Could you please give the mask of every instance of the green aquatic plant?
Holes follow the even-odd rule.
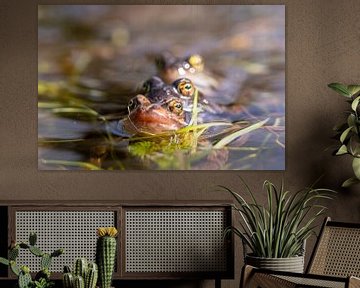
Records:
[[[360,85],[346,85],[338,83],[332,83],[327,86],[332,89],[342,96],[346,97],[347,101],[350,105],[350,110],[346,113],[348,114],[346,122],[342,123],[342,124],[335,127],[334,129],[338,134],[340,145],[333,154],[335,155],[350,155],[352,158],[352,166],[354,177],[352,177],[343,182],[342,186],[345,187],[360,183],[360,108],[359,104],[360,100]]]

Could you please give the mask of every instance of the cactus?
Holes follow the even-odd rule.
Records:
[[[75,285],[72,287],[77,288],[85,288],[85,285],[84,280],[82,276],[77,275],[77,276],[74,277],[73,285]]]
[[[64,266],[63,280],[63,284],[64,288],[79,288],[74,285],[76,280],[78,286],[84,285],[83,288],[95,288],[96,286],[98,275],[98,269],[96,263],[92,263],[86,264],[88,263],[87,259],[83,258],[77,258],[74,264],[74,271],[72,274],[69,266]],[[81,282],[80,277],[82,279],[83,285]]]
[[[10,263],[11,262],[7,259],[2,257],[0,257],[0,263],[8,266]]]
[[[37,241],[37,237],[36,233],[32,232],[31,232],[29,236],[29,243],[31,246],[35,246]]]
[[[35,280],[39,281],[43,278],[44,279],[49,280],[51,274],[49,270],[47,269],[49,268],[45,268],[41,270],[35,275]]]
[[[50,273],[49,269],[51,264],[52,258],[59,256],[63,253],[63,249],[59,249],[50,254],[49,253],[45,253],[35,246],[37,238],[36,233],[30,233],[29,240],[29,244],[23,242],[17,243],[15,241],[11,241],[8,253],[8,259],[0,257],[0,264],[3,264],[9,266],[14,274],[18,277],[18,284],[19,288],[38,287],[36,288],[50,287],[54,283],[50,281]],[[25,266],[19,267],[16,262],[20,249],[28,250],[29,252],[38,257],[41,257],[41,264],[40,262],[41,270],[35,275],[35,281],[32,280],[29,267]]]
[[[81,276],[84,280],[85,278],[86,272],[88,267],[88,263],[86,258],[78,258],[75,262],[74,268],[74,272],[75,276]]]
[[[73,288],[74,284],[74,275],[73,277],[72,273],[64,273],[62,278],[63,282],[63,287],[66,288]]]
[[[96,255],[96,259],[99,270],[99,282],[101,288],[110,288],[112,279],[112,276],[114,269],[116,254],[116,239],[117,231],[115,227],[109,227],[105,228],[97,228],[97,234],[99,237],[97,240]]]
[[[85,288],[95,288],[96,286],[97,281],[98,277],[98,267],[96,263],[89,263],[87,273],[86,271],[85,284]]]
[[[49,269],[52,261],[52,258],[50,254],[46,253],[45,252],[41,258],[41,264],[40,262],[41,269],[45,269],[45,268]]]
[[[39,257],[43,256],[44,253],[37,247],[35,246],[31,246],[28,248],[31,253],[36,256]]]
[[[29,267],[25,266],[21,267],[21,270],[19,274],[18,283],[19,288],[28,288],[31,283],[32,283],[32,279],[30,274],[30,270]]]
[[[15,275],[19,276],[19,275],[21,271],[19,267],[17,266],[15,261],[13,260],[12,260],[9,262],[10,266],[10,267],[12,271]]]
[[[8,251],[8,254],[9,260],[13,260],[15,261],[19,254],[19,247],[17,244],[16,246]]]
[[[64,253],[64,250],[62,249],[59,249],[55,250],[55,251],[51,253],[51,257],[57,257]]]

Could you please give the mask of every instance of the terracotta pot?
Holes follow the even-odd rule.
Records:
[[[252,266],[260,268],[273,270],[277,271],[281,271],[294,272],[303,273],[304,271],[304,256],[298,256],[286,258],[269,258],[257,257],[249,255],[246,255],[245,259],[245,263]]]

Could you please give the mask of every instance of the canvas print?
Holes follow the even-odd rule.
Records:
[[[281,5],[38,5],[38,169],[46,170],[285,170],[285,7]]]

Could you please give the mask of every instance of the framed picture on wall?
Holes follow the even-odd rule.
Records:
[[[38,5],[38,169],[43,170],[285,170],[285,5]]]

